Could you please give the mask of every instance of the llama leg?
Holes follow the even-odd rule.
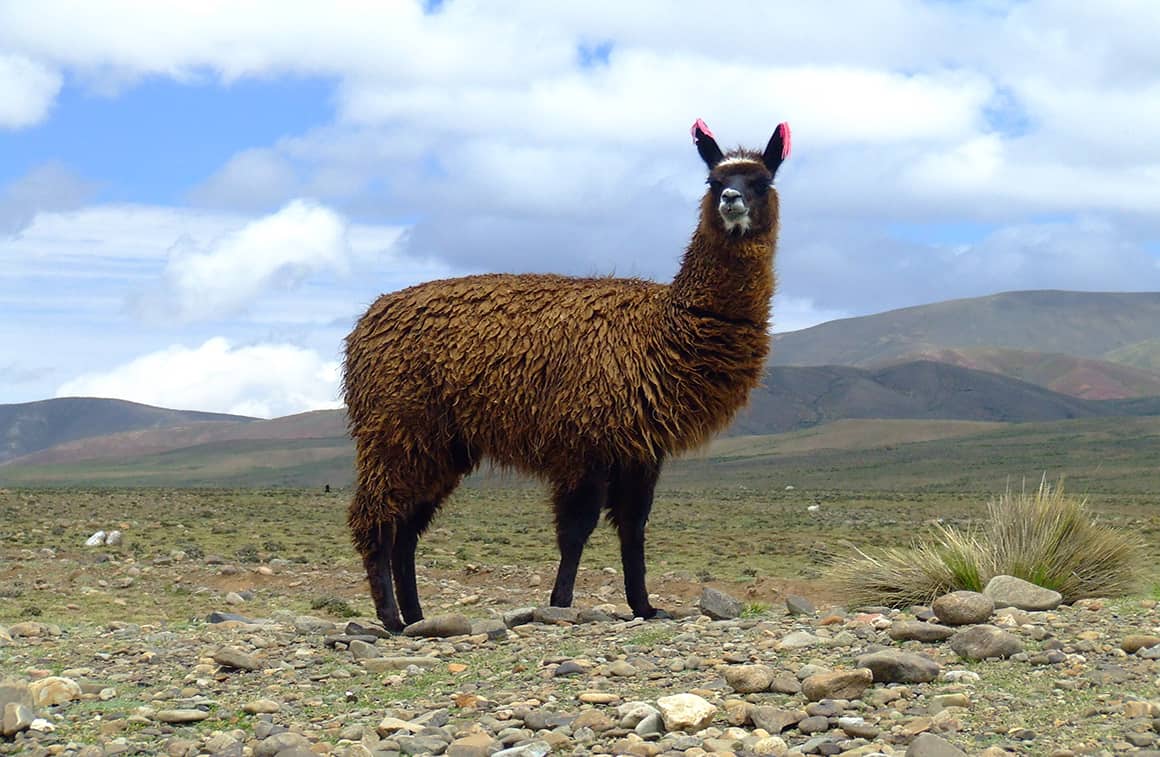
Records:
[[[654,466],[634,465],[618,466],[612,476],[609,495],[610,517],[617,527],[620,544],[626,599],[635,616],[644,618],[671,617],[664,611],[652,607],[649,601],[645,577],[645,527],[651,510],[656,482],[660,471],[660,464]]]
[[[568,607],[572,604],[575,581],[583,549],[599,518],[600,512],[606,502],[608,486],[606,471],[598,471],[586,476],[578,485],[567,487],[557,487],[553,503],[555,512],[557,540],[561,556],[550,604],[557,607]]]
[[[387,630],[398,631],[403,627],[400,617],[392,580],[391,553],[394,541],[394,525],[390,521],[386,509],[376,506],[376,499],[359,486],[348,511],[348,521],[354,543],[362,558],[377,616]]]
[[[429,524],[437,508],[433,505],[419,506],[411,516],[397,526],[391,558],[391,564],[396,589],[404,623],[409,624],[419,621],[423,616],[417,589],[415,562],[416,549],[420,537]]]

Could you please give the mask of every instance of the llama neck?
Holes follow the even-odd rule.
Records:
[[[702,225],[695,232],[686,251],[681,267],[670,288],[670,297],[674,305],[704,314],[717,316],[723,319],[750,322],[764,326],[769,322],[770,302],[775,286],[773,267],[774,241],[772,234],[758,234],[737,239]]]

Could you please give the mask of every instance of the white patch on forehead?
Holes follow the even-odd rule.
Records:
[[[760,162],[751,158],[739,156],[725,158],[716,164],[715,168],[734,165],[747,164],[764,168],[764,165]]]

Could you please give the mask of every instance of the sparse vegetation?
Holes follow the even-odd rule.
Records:
[[[1122,596],[1137,589],[1143,562],[1143,545],[1139,537],[1098,522],[1085,499],[1066,494],[1063,485],[1051,486],[1044,477],[1034,493],[1008,491],[988,503],[985,525],[981,528],[956,528],[939,523],[934,539],[907,548],[893,547],[858,549],[856,559],[834,559],[832,574],[842,593],[855,603],[900,606],[925,603],[942,593],[955,590],[980,591],[994,575],[1011,575],[1059,592],[1067,602],[1082,598]]]

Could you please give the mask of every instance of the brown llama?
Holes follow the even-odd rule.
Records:
[[[483,275],[429,282],[378,297],[346,339],[344,390],[356,452],[357,481],[348,519],[355,545],[363,559],[378,617],[387,629],[397,630],[422,618],[415,573],[416,544],[444,500],[483,459],[545,479],[552,486],[556,536],[561,557],[550,601],[553,606],[570,606],[581,553],[603,510],[619,534],[627,602],[637,617],[668,616],[651,605],[645,582],[644,531],[664,458],[700,445],[728,424],[761,377],[770,343],[768,331],[780,206],[772,179],[791,148],[788,125],[779,124],[763,153],[741,149],[724,154],[702,120],[691,129],[697,148],[709,171],[698,224],[671,285],[626,278],[575,278],[553,275]]]

